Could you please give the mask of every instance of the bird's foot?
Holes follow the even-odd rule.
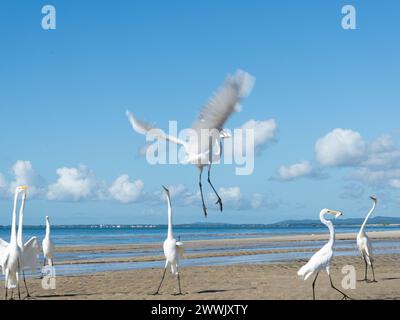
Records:
[[[177,293],[175,293],[174,296],[180,296],[184,294],[181,292]]]
[[[365,282],[370,283],[377,283],[378,281],[374,279],[372,280],[368,280]]]
[[[218,198],[217,202],[215,203],[218,204],[219,204],[221,213],[223,210],[223,206],[221,198]]]
[[[154,296],[160,295],[160,293],[158,291],[152,294]]]
[[[205,205],[203,203],[203,211],[206,218],[207,216],[207,209]]]
[[[353,298],[349,297],[349,296],[344,294],[342,299],[340,300],[355,300]]]

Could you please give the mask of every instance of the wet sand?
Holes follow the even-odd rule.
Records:
[[[168,272],[160,295],[152,295],[158,285],[162,275],[162,262],[159,268],[152,268],[137,270],[95,273],[87,275],[67,276],[58,276],[56,280],[57,290],[43,290],[41,284],[42,280],[35,278],[29,278],[27,282],[34,299],[134,299],[138,300],[151,299],[189,300],[194,299],[204,300],[223,299],[243,300],[250,299],[312,299],[312,293],[311,285],[313,278],[305,282],[297,276],[297,271],[307,260],[295,260],[269,264],[247,264],[220,266],[190,267],[181,269],[181,280],[183,295],[174,295],[177,291],[177,279]],[[355,299],[400,299],[400,255],[394,254],[376,255],[375,268],[377,283],[356,282],[356,290],[349,289],[346,293]],[[213,246],[217,242],[235,244],[252,241],[256,243],[272,241],[314,241],[326,239],[326,235],[316,235],[314,236],[299,236],[277,237],[265,239],[235,239],[208,241],[185,242],[186,246]],[[357,279],[364,278],[364,263],[360,256],[340,256],[334,258],[331,270],[333,280],[337,287],[341,288],[342,274],[342,267],[346,265],[353,265],[357,272]],[[326,273],[321,273],[316,286],[317,299],[340,299],[341,295],[331,288]],[[144,246],[118,246],[116,247],[79,247],[61,248],[65,251],[74,251],[97,250],[107,252],[111,250],[125,250],[130,251],[140,247],[141,251]],[[376,241],[387,239],[400,239],[400,232],[370,232],[370,238]],[[354,239],[354,235],[350,234],[338,235],[337,239]],[[155,260],[162,260],[162,256],[144,257]],[[245,251],[234,253],[245,256],[250,253]],[[4,295],[4,289],[0,288],[0,295]],[[225,258],[229,261],[229,253]],[[145,245],[150,248],[155,245]],[[209,255],[216,255],[211,251]],[[104,261],[95,263],[104,263],[109,261]],[[302,250],[301,245],[298,250]]]

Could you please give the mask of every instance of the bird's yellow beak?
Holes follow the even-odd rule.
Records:
[[[334,210],[330,210],[329,213],[330,214],[331,214],[335,216],[335,218],[337,218],[343,215],[343,213],[339,211]]]

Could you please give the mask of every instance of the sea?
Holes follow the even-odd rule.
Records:
[[[73,261],[74,264],[56,264],[56,272],[60,275],[68,275],[120,270],[151,268],[161,268],[165,265],[163,261],[142,262],[80,263],[88,260],[99,261],[109,258],[116,259],[120,258],[162,255],[162,244],[166,236],[167,227],[154,225],[81,225],[79,226],[53,226],[51,233],[52,239],[57,248],[65,247],[129,245],[152,244],[159,244],[159,249],[151,249],[135,250],[131,253],[127,252],[107,252],[92,251],[56,252],[55,261]],[[322,241],[285,242],[266,242],[262,244],[244,243],[240,246],[233,246],[225,245],[202,248],[191,248],[186,245],[185,250],[186,254],[197,253],[228,252],[243,251],[249,252],[257,250],[279,250],[284,252],[260,254],[184,259],[181,262],[182,267],[191,266],[223,265],[253,263],[274,263],[297,259],[307,259],[326,242]],[[174,237],[183,241],[252,238],[266,238],[275,236],[294,235],[327,234],[327,229],[323,226],[294,226],[286,227],[282,226],[244,225],[212,225],[201,224],[195,225],[174,226]],[[374,254],[395,253],[400,254],[400,243],[396,239],[375,242],[374,249]],[[358,255],[355,240],[346,240],[337,242],[336,255]],[[33,236],[38,237],[40,245],[45,233],[45,226],[25,226],[24,231],[24,241]],[[389,231],[400,230],[400,226],[396,225],[378,226],[368,226],[368,231]],[[357,233],[360,226],[339,226],[334,229],[338,233]],[[0,238],[9,241],[10,233],[10,227],[0,225]],[[309,249],[302,252],[298,249]]]

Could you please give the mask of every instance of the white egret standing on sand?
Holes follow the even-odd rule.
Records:
[[[51,266],[53,266],[53,261],[55,248],[54,244],[51,239],[50,234],[50,223],[49,218],[50,217],[46,216],[46,233],[45,237],[42,242],[42,246],[44,259],[44,263],[43,266],[45,266],[47,260],[47,263]]]
[[[21,297],[20,295],[19,278],[22,267],[21,256],[21,251],[18,245],[17,241],[16,218],[16,214],[18,198],[19,194],[28,188],[24,186],[16,188],[15,192],[13,210],[12,214],[11,235],[9,243],[0,238],[0,262],[5,279],[5,298],[7,301],[8,293],[8,289],[12,289],[11,299],[13,294],[13,289],[18,288],[18,294],[19,300]]]
[[[164,270],[162,278],[158,288],[154,295],[158,294],[164,280],[167,269],[170,265],[172,274],[177,276],[179,289],[179,295],[182,295],[181,289],[179,269],[179,260],[183,255],[183,243],[175,239],[173,234],[172,217],[172,210],[170,197],[169,190],[163,186],[166,193],[168,205],[168,232],[167,237],[163,244],[163,248],[166,261]]]
[[[315,279],[312,284],[313,294],[313,298],[315,301],[315,284],[319,274],[324,268],[329,276],[330,283],[332,288],[339,292],[343,295],[343,299],[349,298],[346,294],[341,291],[334,286],[332,280],[330,273],[330,264],[333,257],[333,249],[335,241],[335,233],[333,225],[331,221],[325,219],[325,214],[329,214],[334,215],[336,219],[343,214],[339,211],[324,209],[320,213],[320,221],[329,228],[330,236],[328,243],[323,246],[320,250],[313,255],[306,265],[305,265],[298,271],[298,275],[303,277],[304,280],[307,280],[312,274],[316,273]]]
[[[365,264],[365,276],[364,281],[369,282],[376,282],[373,264],[372,252],[372,248],[371,243],[365,231],[364,230],[366,226],[368,220],[370,216],[374,211],[376,207],[377,199],[376,197],[370,196],[371,200],[373,201],[373,205],[371,209],[367,215],[363,223],[357,236],[357,246],[360,253],[364,260]],[[368,265],[371,266],[372,271],[373,275],[373,279],[372,281],[368,281],[367,277],[367,273]]]
[[[188,142],[166,134],[158,129],[152,132],[157,139],[169,141],[183,146],[186,154],[186,162],[193,164],[200,170],[199,181],[199,185],[204,214],[207,216],[207,209],[205,205],[203,194],[201,178],[204,167],[208,167],[208,182],[212,188],[217,198],[217,203],[222,212],[223,206],[222,201],[211,181],[210,177],[211,165],[220,159],[222,151],[221,139],[230,137],[223,129],[224,124],[228,119],[238,108],[240,101],[250,93],[254,83],[254,77],[243,71],[239,70],[232,76],[228,76],[223,85],[214,95],[210,101],[203,107],[198,118],[191,127],[196,134],[195,138]],[[145,135],[154,128],[150,125],[135,118],[133,114],[127,111],[128,118],[134,130],[139,133]]]
[[[33,272],[37,271],[36,270],[37,264],[37,256],[39,252],[39,248],[36,236],[30,238],[24,245],[23,240],[23,221],[27,186],[22,195],[22,201],[19,214],[19,220],[17,238],[17,243],[20,249],[21,253],[21,265],[23,278],[26,291],[27,297],[31,297],[30,296],[26,282],[24,269],[29,269]]]

